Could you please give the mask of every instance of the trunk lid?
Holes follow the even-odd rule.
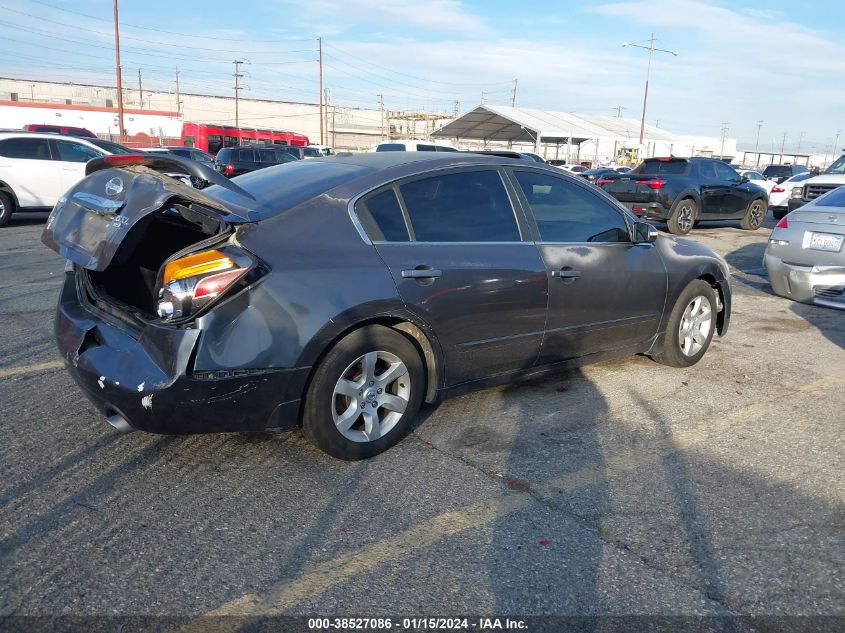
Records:
[[[109,266],[120,247],[135,228],[149,220],[158,213],[180,213],[171,205],[178,204],[182,208],[189,207],[195,223],[217,223],[222,226],[250,222],[256,219],[246,207],[233,203],[225,203],[160,172],[160,170],[185,173],[236,191],[246,205],[253,197],[226,178],[199,164],[185,164],[193,161],[168,157],[149,158],[129,155],[92,160],[86,167],[87,176],[60,199],[49,216],[42,238],[43,243],[73,263],[92,271],[103,271]]]
[[[660,186],[655,188],[657,178],[647,175],[619,174],[610,174],[602,176],[602,180],[611,182],[601,182],[601,188],[618,200],[624,202],[647,202],[656,201]],[[653,186],[647,183],[654,183]]]

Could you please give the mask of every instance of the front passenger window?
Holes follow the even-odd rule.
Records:
[[[537,225],[541,241],[556,243],[565,242],[576,243],[629,242],[630,238],[627,224],[622,215],[609,204],[598,196],[578,185],[565,180],[539,173],[524,171],[514,171],[515,176],[526,198]]]

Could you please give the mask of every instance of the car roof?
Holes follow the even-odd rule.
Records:
[[[368,153],[355,154],[351,156],[318,158],[312,160],[321,161],[341,162],[369,168],[375,170],[379,170],[408,164],[428,163],[433,167],[468,164],[514,165],[516,161],[512,158],[493,155],[468,152],[372,152]],[[525,162],[519,161],[520,166],[524,166]],[[539,162],[535,164],[542,166]]]
[[[65,139],[77,141],[80,140],[87,142],[94,139],[87,137],[89,138],[77,136],[51,133],[20,131],[4,131],[0,133],[0,139],[11,138],[24,138]]]

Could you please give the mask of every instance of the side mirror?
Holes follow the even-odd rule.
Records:
[[[656,228],[649,223],[639,221],[634,223],[634,244],[650,244],[656,242],[659,234]]]
[[[746,183],[750,181],[750,178],[746,175],[741,175],[739,181],[741,183]]]

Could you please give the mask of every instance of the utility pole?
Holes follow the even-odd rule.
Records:
[[[757,135],[755,143],[756,167],[759,167],[760,161],[760,156],[758,151],[760,134],[761,129],[764,123],[763,119],[756,122],[757,128]]]
[[[623,109],[624,110],[628,108],[621,105],[611,108],[612,110],[616,111],[616,118],[621,118]]]
[[[323,94],[323,66],[322,43],[322,37],[317,37],[318,47],[319,78],[319,89],[320,101],[319,105],[320,125],[320,144],[324,144],[324,130],[323,113],[324,109]]]
[[[781,162],[783,161],[783,157],[786,139],[787,139],[787,134],[785,131],[782,138],[781,151]]]
[[[142,77],[142,72],[140,68],[138,70],[138,77],[139,97],[140,109],[143,109],[143,100]]]
[[[485,101],[485,98],[486,92],[482,90],[481,93],[481,105],[483,105]]]
[[[460,101],[455,99],[454,104],[454,118],[457,118],[460,111]]]
[[[729,122],[723,122],[721,130],[721,140],[720,159],[724,159],[724,146],[727,139],[727,135],[729,131]]]
[[[118,132],[119,142],[122,142],[124,131],[124,115],[121,71],[119,33],[118,0],[113,0],[114,31],[115,45],[116,81],[117,86],[118,118],[119,131]]]
[[[512,97],[511,102],[511,107],[515,107],[516,96],[517,92],[518,79],[516,77],[513,81]]]
[[[648,51],[648,61],[644,95],[641,121],[639,145],[643,146],[644,130],[647,102],[650,73],[652,58],[654,52],[661,52],[668,53],[674,56],[678,56],[678,52],[664,49],[659,49],[654,46],[655,38],[653,33],[651,33],[647,46],[640,44],[621,43],[624,48],[629,46],[644,49]]]
[[[328,144],[329,134],[328,116],[329,106],[329,89],[325,87],[324,92],[324,102],[325,106],[324,110],[325,132],[325,142],[320,144]]]
[[[242,88],[239,81],[244,75],[240,71],[240,67],[246,60],[236,59],[233,62],[235,69],[233,76],[235,79],[234,93],[235,97],[235,127],[239,127],[239,93]]]
[[[384,122],[385,124],[384,107],[384,103],[383,94],[376,94],[379,99],[379,106],[381,119],[380,128],[381,136],[381,140],[384,141],[385,139]]]
[[[179,117],[181,112],[180,97],[180,93],[179,76],[180,72],[177,64],[175,71],[175,83],[177,114],[177,118]]]
[[[796,154],[800,154],[801,149],[801,145],[803,141],[804,136],[804,132],[802,131],[799,136],[799,140],[796,152]]]

